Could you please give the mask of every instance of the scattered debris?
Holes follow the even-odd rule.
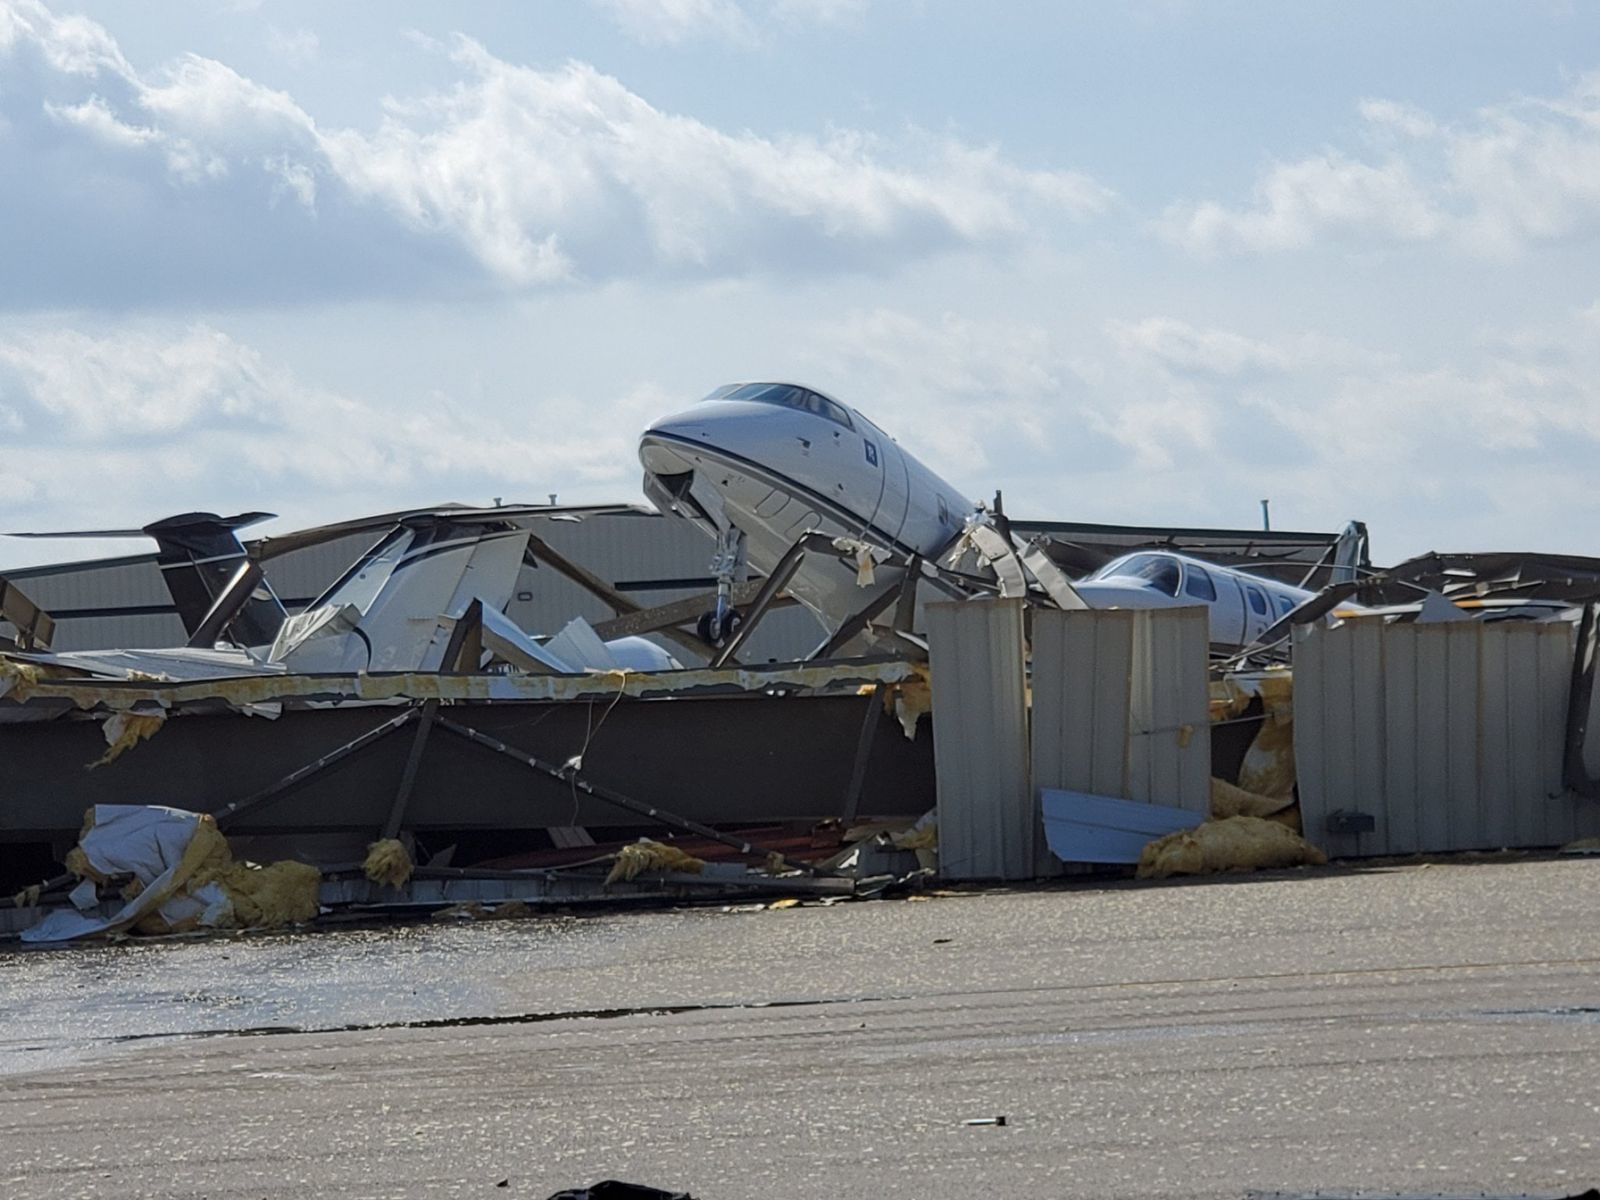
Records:
[[[490,919],[490,910],[477,900],[455,904],[431,913],[431,919],[435,921],[466,920],[476,921]]]
[[[1040,801],[1043,824],[1049,850],[1064,862],[1137,864],[1147,845],[1155,838],[1196,827],[1205,819],[1202,814],[1174,807],[1052,788],[1042,788]]]
[[[989,1117],[971,1118],[963,1121],[963,1125],[969,1127],[1005,1127],[1008,1123],[1007,1117],[1003,1115]]]
[[[67,857],[67,866],[86,883],[98,889],[126,877],[121,893],[124,905],[108,913],[92,903],[86,913],[70,907],[53,910],[21,935],[25,941],[50,942],[130,930],[147,934],[167,934],[199,929],[274,928],[307,921],[318,915],[320,871],[307,864],[284,860],[265,867],[234,861],[229,845],[210,816],[164,807],[102,805],[89,810],[79,845]]]

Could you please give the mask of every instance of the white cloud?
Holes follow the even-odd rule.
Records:
[[[171,134],[210,140],[236,153],[246,146],[274,146],[314,138],[315,126],[308,114],[286,93],[254,83],[220,62],[189,53],[161,72],[160,82],[139,82],[137,102]]]
[[[840,397],[857,404],[888,433],[954,482],[970,481],[975,494],[1004,482],[996,472],[1023,456],[1043,452],[1059,430],[1059,419],[1070,412],[1072,394],[1081,390],[1074,368],[1057,338],[1037,324],[970,319],[950,312],[931,322],[891,308],[859,311],[818,323],[808,336],[819,378],[840,378]]]
[[[976,498],[1003,487],[1009,512],[1030,516],[1152,524],[1252,526],[1263,495],[1285,526],[1332,529],[1353,516],[1370,520],[1383,550],[1406,554],[1429,547],[1483,549],[1495,544],[1585,552],[1587,546],[1563,544],[1561,527],[1535,528],[1528,511],[1556,503],[1574,520],[1567,532],[1600,522],[1600,497],[1572,484],[1600,452],[1600,315],[1599,305],[1561,322],[1466,353],[1457,361],[1419,361],[1312,332],[1263,337],[1162,316],[1108,323],[1097,333],[946,315],[930,320],[887,309],[858,312],[811,329],[819,383],[835,378],[840,395],[859,405],[914,453]]]
[[[1252,203],[1239,207],[1211,201],[1170,206],[1157,226],[1166,238],[1196,253],[1285,251],[1332,239],[1353,239],[1375,243],[1439,241],[1472,255],[1510,256],[1533,244],[1593,235],[1600,226],[1600,85],[1590,76],[1561,97],[1525,99],[1484,108],[1467,120],[1448,124],[1413,106],[1372,98],[1358,106],[1368,136],[1381,152],[1371,160],[1334,148],[1269,167],[1256,183]]]
[[[263,368],[259,356],[213,330],[200,326],[174,340],[131,334],[98,339],[67,328],[20,334],[0,340],[0,397],[5,397],[31,440],[90,443],[131,438],[146,439],[185,432],[215,420],[237,427],[264,425],[277,406],[273,396],[280,385]]]
[[[657,46],[679,46],[690,42],[710,40],[753,49],[767,41],[773,28],[795,29],[810,26],[844,26],[862,17],[874,0],[590,0],[591,5],[607,16],[625,35],[643,44]]]
[[[302,28],[286,32],[274,26],[269,29],[268,43],[273,52],[293,67],[306,67],[316,60],[320,49],[320,39],[314,31]]]
[[[1001,239],[1021,233],[1043,212],[1082,218],[1103,208],[1110,194],[1080,175],[1017,168],[992,149],[927,138],[892,145],[858,131],[774,139],[723,132],[692,118],[661,112],[613,78],[579,62],[551,72],[513,66],[463,38],[453,54],[471,77],[453,92],[394,110],[374,136],[348,131],[323,138],[331,164],[348,187],[387,206],[411,225],[457,236],[486,267],[510,283],[525,284],[582,275],[617,273],[641,254],[659,268],[735,273],[772,265],[795,266],[885,248],[913,255],[933,248]]]
[[[161,135],[151,128],[125,124],[114,115],[104,101],[97,96],[92,96],[78,105],[57,105],[46,102],[44,106],[46,112],[58,121],[75,126],[109,145],[130,148],[142,147],[161,140]]]
[[[1411,138],[1423,138],[1431,136],[1438,132],[1438,124],[1431,115],[1417,107],[1389,100],[1369,99],[1359,103],[1358,112],[1375,132],[1395,132]]]
[[[57,16],[39,0],[0,0],[0,51],[6,51],[23,42],[31,42],[42,49],[45,60],[52,69],[67,75],[94,76],[103,72],[126,78],[132,77],[133,71],[111,35],[100,24],[81,16]]]
[[[263,86],[220,62],[190,53],[148,74],[131,68],[107,33],[90,22],[55,19],[34,0],[0,0],[9,21],[0,55],[34,54],[56,91],[80,89],[80,97],[39,101],[56,125],[84,138],[63,148],[83,161],[31,180],[25,161],[10,164],[25,183],[8,202],[50,210],[58,197],[38,190],[81,174],[121,173],[162,220],[161,194],[172,187],[193,193],[170,240],[180,248],[212,221],[231,256],[253,251],[281,276],[275,237],[339,246],[339,253],[387,257],[394,243],[433,244],[435,270],[450,257],[476,264],[478,279],[515,287],[653,273],[727,275],[873,269],[947,250],[1049,235],[1063,220],[1082,220],[1107,208],[1112,194],[1080,173],[1020,167],[993,147],[912,131],[894,139],[843,129],[771,137],[718,129],[692,117],[660,110],[616,79],[580,62],[544,71],[509,63],[463,37],[447,53],[461,76],[451,88],[388,101],[376,129],[322,128],[291,94]],[[102,221],[53,229],[63,239],[104,236]],[[337,233],[308,221],[331,207],[347,214]],[[252,218],[273,207],[284,212],[277,224],[254,229]],[[115,163],[91,152],[109,144],[122,154]],[[689,20],[700,6],[664,8]],[[29,115],[19,92],[11,101],[15,115]],[[251,249],[242,247],[236,229],[251,229]],[[156,275],[182,266],[168,255]]]
[[[859,18],[865,14],[873,0],[773,0],[771,10],[774,17],[780,21],[793,25],[813,24],[828,25],[843,25]]]
[[[585,482],[605,484],[614,495],[632,494],[637,480],[634,439],[649,417],[672,407],[674,400],[644,384],[617,396],[522,397],[516,406],[471,405],[447,394],[383,404],[321,388],[214,327],[95,333],[58,325],[0,337],[0,425],[28,447],[0,461],[0,490],[12,527],[104,526],[108,511],[134,523],[185,509],[271,508],[304,521],[452,499],[486,501],[491,495],[528,499]],[[598,403],[614,418],[598,431],[591,420]],[[0,545],[14,561],[16,547]]]
[[[590,0],[593,4],[611,17],[627,35],[645,44],[674,45],[696,38],[709,37],[748,44],[756,40],[755,28],[736,0]]]
[[[1404,162],[1394,157],[1376,166],[1331,151],[1305,159],[1273,166],[1255,186],[1255,206],[1237,211],[1212,202],[1170,208],[1160,226],[1168,238],[1198,253],[1241,250],[1278,251],[1303,247],[1325,236],[1369,236],[1399,240],[1426,240],[1439,233],[1442,221],[1429,196]]]
[[[1109,329],[1126,369],[1108,380],[1117,391],[1132,396],[1134,417],[1114,427],[1131,447],[1158,436],[1144,428],[1154,419],[1187,420],[1195,454],[1170,457],[1174,485],[1204,499],[1244,484],[1325,526],[1344,515],[1385,516],[1376,532],[1413,549],[1443,541],[1461,548],[1489,548],[1469,541],[1473,530],[1492,529],[1510,545],[1526,545],[1540,533],[1526,525],[1526,508],[1563,489],[1571,472],[1600,454],[1600,325],[1580,312],[1561,324],[1503,340],[1454,362],[1414,364],[1395,354],[1363,349],[1315,335],[1263,340],[1162,317]],[[1562,500],[1600,520],[1600,496]],[[1163,414],[1141,407],[1150,396],[1182,399]],[[1160,461],[1147,450],[1141,462]]]

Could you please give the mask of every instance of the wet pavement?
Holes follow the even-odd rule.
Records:
[[[699,1197],[1078,1195],[1241,1196],[1246,1190],[1577,1191],[1600,1181],[1600,861],[1463,861],[1358,872],[1330,870],[1198,885],[1053,889],[771,911],[688,910],[0,954],[0,1196],[536,1196],[610,1175],[692,1190]],[[1005,1126],[964,1123],[1005,1114]]]

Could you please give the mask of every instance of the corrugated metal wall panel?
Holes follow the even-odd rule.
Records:
[[[1209,811],[1210,749],[1207,675],[1209,654],[1209,614],[1201,607],[1136,611],[1130,712],[1129,797],[1198,812]]]
[[[1039,836],[1037,806],[1029,777],[1028,726],[1024,670],[1024,610],[1021,600],[936,603],[927,607],[937,778],[940,874],[953,879],[1021,879],[1033,876]]]
[[[92,563],[66,564],[54,571],[33,573],[19,583],[27,594],[47,610],[92,610],[115,606],[167,605],[171,600],[153,557],[142,559],[120,559],[108,564]]]
[[[1387,626],[1376,620],[1353,620],[1329,629],[1313,628],[1302,633],[1295,652],[1296,742],[1302,817],[1309,837],[1339,856],[1550,846],[1600,831],[1600,805],[1566,794],[1561,777],[1574,630],[1568,623],[1470,622]],[[1369,834],[1329,834],[1327,816],[1339,809],[1372,815],[1377,827]]]
[[[1209,803],[1210,751],[1206,680],[1209,628],[1204,608],[1157,610],[1036,611],[1033,615],[1033,719],[1032,762],[1035,785],[1169,805],[1204,813]]]
[[[1088,611],[1072,614],[1041,610],[1034,614],[1032,654],[1033,722],[1033,770],[1036,785],[1120,797],[1125,788],[1134,628],[1130,613]]]

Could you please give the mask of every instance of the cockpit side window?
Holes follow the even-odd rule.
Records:
[[[1291,598],[1280,593],[1273,593],[1273,600],[1279,616],[1286,616],[1293,611],[1295,605]]]
[[[1216,600],[1216,590],[1210,575],[1204,568],[1192,563],[1186,563],[1184,571],[1184,590],[1187,595],[1208,602]]]
[[[1260,589],[1256,586],[1247,584],[1244,589],[1248,597],[1251,608],[1257,615],[1264,615],[1268,612],[1266,601]]]
[[[1094,579],[1123,578],[1135,578],[1149,581],[1156,589],[1169,596],[1177,596],[1180,574],[1176,561],[1163,555],[1145,554],[1132,556],[1109,564],[1096,573]]]
[[[824,397],[819,397],[824,406],[824,415],[829,419],[853,431],[854,426],[848,412],[840,405]]]
[[[706,400],[731,400],[750,401],[786,407],[820,416],[849,429],[855,428],[848,412],[838,404],[811,390],[787,384],[753,383],[741,385],[727,385],[717,389],[707,396]]]

